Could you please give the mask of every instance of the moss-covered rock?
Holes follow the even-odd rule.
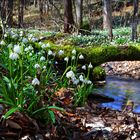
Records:
[[[93,71],[92,76],[93,74],[92,78],[93,76],[93,81],[104,81],[106,77],[106,74],[104,68],[100,67],[102,66],[98,66],[94,68]]]

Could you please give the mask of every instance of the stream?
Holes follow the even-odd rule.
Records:
[[[101,106],[104,107],[111,108],[117,110],[122,110],[122,108],[128,99],[134,102],[134,107],[133,112],[138,113],[140,113],[140,80],[124,79],[116,77],[112,77],[108,76],[106,79],[106,83],[105,86],[96,88],[94,91],[94,92],[98,92],[99,94],[103,94],[110,97],[114,98],[115,101],[113,102],[106,103],[102,103]]]

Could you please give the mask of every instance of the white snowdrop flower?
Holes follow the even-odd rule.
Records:
[[[28,48],[29,50],[33,50],[33,46],[32,48],[31,44]]]
[[[18,34],[14,34],[13,33],[12,38],[18,38]]]
[[[46,66],[43,66],[43,69],[46,69]]]
[[[72,54],[76,55],[74,54],[76,54],[76,50],[74,48],[72,51]]]
[[[21,53],[21,49],[19,45],[14,45],[14,52],[19,53],[17,54]]]
[[[84,80],[84,79],[83,75],[80,75],[79,78],[79,80],[83,82]]]
[[[55,62],[56,66],[58,63],[56,60]]]
[[[84,59],[84,56],[81,54],[79,57],[79,59]]]
[[[36,78],[35,77],[32,81],[32,85],[35,85],[33,86],[38,85],[40,84],[40,81]]]
[[[45,44],[42,44],[41,47],[43,49],[47,48]]]
[[[53,55],[53,53],[50,49],[48,52],[48,55]]]
[[[72,71],[70,71],[66,73],[66,77],[69,78],[74,78],[75,76],[74,72]]]
[[[4,34],[5,39],[8,35],[6,34]]]
[[[30,53],[29,52],[29,56],[32,56],[34,54]]]
[[[34,68],[38,69],[36,68],[40,68],[40,65],[39,64],[35,64],[34,67]]]
[[[11,52],[9,57],[11,60],[15,60],[18,59],[19,55],[15,52]]]
[[[43,43],[41,42],[38,43],[39,45],[43,45]]]
[[[86,65],[83,65],[82,68],[84,70],[86,70]]]
[[[45,61],[47,59],[43,56],[41,56],[40,61]]]
[[[0,45],[5,45],[6,44],[3,39],[0,43]]]
[[[75,60],[77,58],[74,56],[72,56],[72,60]]]
[[[32,43],[33,42],[37,41],[37,38],[31,38]]]
[[[30,40],[33,36],[33,34],[28,34],[28,38],[30,38]]]
[[[27,43],[28,41],[28,39],[27,38],[23,38],[22,41],[23,43]]]
[[[59,56],[64,54],[64,51],[63,50],[59,50],[58,54]]]
[[[52,64],[52,61],[51,60],[47,63]]]
[[[23,31],[19,31],[21,32],[19,33],[23,35]]]
[[[93,83],[89,80],[86,80],[86,84],[91,84]]]
[[[79,83],[79,80],[74,77],[72,79],[73,84],[76,85]]]
[[[14,46],[11,44],[10,44],[6,47],[11,48]]]
[[[24,50],[25,52],[29,51],[29,48],[27,46]]]
[[[64,61],[68,62],[69,58],[67,56],[66,58],[65,56]]]
[[[92,69],[90,68],[93,68],[92,63],[91,65],[91,61],[88,67],[88,68]]]

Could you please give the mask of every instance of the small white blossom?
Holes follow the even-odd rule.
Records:
[[[41,67],[40,66],[39,64],[35,64],[34,67],[35,68],[37,69]]]
[[[40,61],[45,61],[47,59],[43,56],[41,56]]]
[[[74,78],[75,76],[74,72],[72,71],[70,71],[66,73],[66,77],[69,78]]]
[[[92,69],[90,68],[93,68],[92,63],[91,65],[91,61],[88,67],[88,68]]]
[[[64,53],[64,51],[63,50],[59,50],[58,55],[63,55]]]
[[[46,66],[43,66],[43,69],[46,69]]]
[[[33,42],[37,41],[37,38],[31,38],[32,43]]]
[[[27,43],[28,41],[28,39],[27,38],[23,38],[22,41],[23,43]]]
[[[4,34],[5,39],[8,35],[6,34]]]
[[[74,85],[77,85],[79,82],[79,80],[74,77],[73,79],[72,77],[72,81]]]
[[[32,85],[39,85],[40,83],[40,81],[36,78],[35,77],[32,81]]]
[[[29,56],[32,56],[32,53],[29,53]]]
[[[25,52],[29,51],[29,48],[27,46],[24,50]]]
[[[21,49],[19,45],[14,45],[14,52],[19,53],[17,54],[21,53]]]
[[[65,56],[64,61],[68,62],[69,58],[67,56],[66,58]]]
[[[6,44],[3,39],[0,43],[0,45],[5,45]]]
[[[84,79],[83,75],[81,75],[80,74],[79,79],[82,83],[84,80]]]
[[[74,54],[76,54],[76,50],[74,48],[72,51],[72,54],[76,55]]]
[[[83,65],[82,68],[84,70],[86,70],[86,65]]]
[[[84,56],[81,54],[79,57],[79,59],[84,59]]]
[[[77,58],[74,56],[72,56],[72,60],[75,60]]]
[[[13,60],[14,60],[18,59],[19,55],[17,53],[13,52],[11,52],[9,58]]]
[[[89,80],[86,80],[85,78],[84,83],[87,84],[91,84],[93,83]]]
[[[56,60],[55,62],[56,66],[58,63]]]
[[[50,49],[48,52],[48,55],[53,55],[53,53]]]

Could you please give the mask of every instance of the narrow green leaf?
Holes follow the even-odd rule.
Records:
[[[12,114],[18,110],[19,110],[19,107],[17,107],[10,109],[4,116],[3,114],[3,118],[6,119]]]
[[[55,115],[53,111],[49,110],[48,113],[49,111],[50,117],[53,123],[55,123],[55,119],[56,121],[55,116]]]

